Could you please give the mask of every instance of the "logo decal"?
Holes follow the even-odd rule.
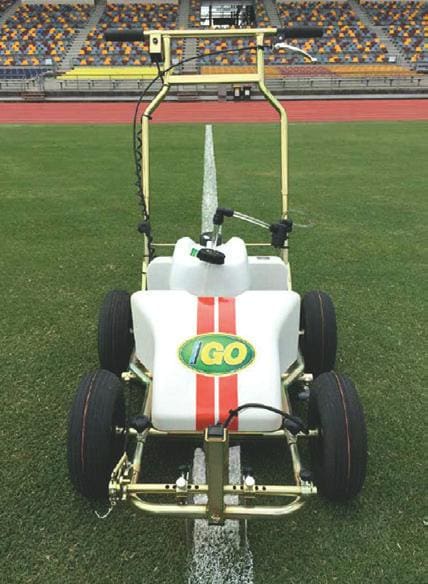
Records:
[[[255,357],[255,349],[249,342],[235,335],[218,333],[208,333],[193,337],[185,341],[179,348],[178,352],[180,360],[185,366],[195,371],[204,375],[219,376],[231,375],[249,366],[253,361]]]

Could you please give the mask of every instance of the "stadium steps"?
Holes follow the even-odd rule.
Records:
[[[177,24],[179,29],[184,29],[189,28],[189,24],[190,4],[189,0],[180,0]],[[190,58],[196,56],[197,52],[197,48],[196,39],[187,38],[183,40],[183,59]],[[192,61],[183,66],[183,71],[190,73],[197,73],[197,65],[196,61]]]
[[[59,66],[59,72],[63,72],[71,69],[78,60],[80,50],[92,28],[97,25],[105,9],[106,5],[106,1],[100,1],[96,3],[94,10],[89,19],[84,29],[81,29],[74,39],[69,50]]]
[[[0,17],[0,26],[4,25],[9,18],[14,14],[16,10],[20,7],[21,3],[20,1],[17,1],[10,6],[5,10],[2,13]]]
[[[349,3],[360,20],[366,25],[368,29],[372,31],[386,47],[388,51],[388,57],[393,59],[396,64],[404,63],[407,64],[406,56],[400,50],[393,42],[382,27],[375,25],[370,17],[356,0],[349,0]]]
[[[276,4],[272,1],[274,0],[263,0],[265,10],[270,20],[271,24],[272,27],[281,28],[282,24],[277,11]]]
[[[197,38],[185,38],[184,41],[183,59],[186,59],[197,56]],[[183,71],[190,73],[196,73],[198,69],[198,64],[196,60],[183,64]]]
[[[180,29],[184,29],[188,28],[189,23],[190,5],[189,0],[180,0],[179,5],[177,23],[177,27]]]

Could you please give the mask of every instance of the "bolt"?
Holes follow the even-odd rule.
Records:
[[[250,476],[246,476],[244,480],[244,483],[246,487],[252,489],[255,485],[255,481],[254,477]]]
[[[185,489],[187,485],[187,482],[185,478],[183,477],[179,477],[176,481],[177,490],[178,489]]]

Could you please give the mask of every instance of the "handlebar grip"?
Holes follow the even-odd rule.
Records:
[[[278,29],[277,33],[279,40],[290,39],[305,38],[309,38],[322,37],[324,32],[323,27],[317,26],[291,26],[279,29]]]
[[[117,42],[136,42],[143,41],[145,35],[143,30],[135,28],[135,29],[122,30],[114,29],[107,29],[105,33],[104,37],[106,41]]]

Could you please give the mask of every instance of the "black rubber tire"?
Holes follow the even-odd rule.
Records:
[[[321,291],[312,291],[304,294],[301,305],[300,328],[305,332],[300,337],[300,348],[305,364],[305,371],[314,375],[314,378],[324,372],[331,371],[335,366],[337,343],[337,336],[336,317],[334,305],[329,295]]]
[[[367,435],[364,414],[355,386],[349,378],[333,371],[321,374],[311,385],[308,414],[308,428],[319,430],[319,436],[309,440],[314,478],[314,482],[317,486],[321,495],[332,501],[344,501],[355,497],[360,491],[365,480],[367,461]]]
[[[98,334],[98,347],[99,359],[101,368],[108,370],[119,376],[128,369],[129,361],[134,345],[134,339],[132,331],[132,317],[130,301],[130,296],[128,292],[119,290],[113,290],[106,295],[102,304],[99,315]]]
[[[99,499],[106,499],[108,495],[108,485],[111,473],[115,465],[124,451],[125,441],[124,434],[117,434],[116,427],[124,428],[126,422],[124,393],[122,385],[119,379],[109,371],[98,369],[84,377],[79,384],[75,398],[70,411],[67,448],[68,454],[68,465],[70,478],[77,491],[88,498]]]

